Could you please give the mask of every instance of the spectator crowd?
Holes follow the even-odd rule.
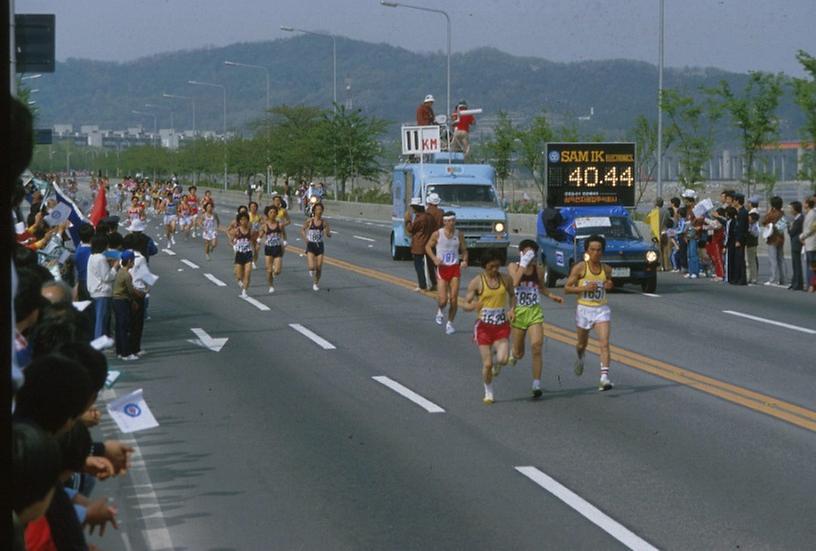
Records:
[[[816,291],[816,195],[807,197],[804,202],[792,201],[785,206],[781,197],[772,196],[764,209],[760,204],[760,198],[752,197],[746,206],[746,195],[730,190],[721,191],[719,207],[709,199],[700,201],[695,190],[685,190],[680,197],[672,197],[667,206],[661,197],[654,202],[659,237],[661,270],[678,272],[690,279],[707,278],[735,285],[759,284],[759,259],[758,250],[762,244],[767,252],[769,278],[762,285],[785,287],[791,290]],[[786,260],[785,252],[790,254],[790,260]]]

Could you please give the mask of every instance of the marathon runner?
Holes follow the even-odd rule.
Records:
[[[509,363],[514,366],[518,360],[523,358],[525,353],[525,338],[529,333],[532,356],[532,394],[535,399],[542,395],[541,384],[542,362],[543,326],[544,317],[540,299],[541,294],[558,303],[563,303],[563,298],[550,292],[545,285],[543,271],[536,261],[538,246],[535,241],[527,239],[519,243],[520,259],[518,263],[513,262],[508,265],[508,271],[515,289],[516,304],[511,334],[512,348]],[[501,365],[497,365],[493,375],[499,375]]]
[[[613,387],[608,376],[610,361],[609,343],[611,312],[607,302],[607,291],[615,287],[611,278],[611,267],[600,262],[605,248],[605,239],[598,235],[591,235],[584,243],[587,261],[579,262],[573,266],[564,289],[566,293],[578,295],[576,316],[577,334],[577,357],[574,368],[576,376],[582,375],[584,370],[584,355],[588,340],[590,330],[594,327],[599,340],[601,373],[599,391],[606,391]]]
[[[131,198],[131,206],[129,207],[127,212],[128,226],[133,222],[137,220],[144,220],[144,206],[140,203],[138,194],[134,193]]]
[[[178,202],[172,191],[167,191],[163,206],[164,212],[163,221],[168,248],[175,243],[174,235],[176,231],[176,227],[178,219]]]
[[[313,291],[319,291],[319,283],[322,272],[324,249],[324,237],[331,238],[331,232],[329,224],[323,219],[324,207],[322,203],[318,203],[313,206],[312,217],[306,220],[300,232],[302,238],[306,244],[306,250],[307,262],[309,273],[313,280]]]
[[[508,320],[512,321],[514,317],[515,296],[513,292],[513,285],[510,276],[500,273],[502,260],[498,251],[489,249],[482,258],[483,271],[468,283],[466,298],[463,308],[467,311],[479,310],[474,328],[474,340],[478,346],[482,363],[482,375],[484,386],[484,403],[488,405],[494,403],[493,372],[498,373],[502,365],[506,365],[509,359],[509,338],[511,330]],[[496,356],[494,363],[493,356],[494,351]]]
[[[240,212],[236,217],[236,225],[229,230],[229,234],[235,253],[234,265],[235,275],[241,289],[241,298],[247,297],[247,290],[250,284],[252,257],[252,241],[254,237],[249,222],[249,215],[245,212]]]
[[[212,259],[210,255],[213,252],[217,244],[217,233],[220,222],[218,215],[214,211],[214,202],[208,202],[204,204],[204,211],[202,217],[202,237],[204,241],[205,256],[208,261]]]
[[[260,232],[262,220],[261,214],[258,212],[259,206],[258,202],[252,201],[249,204],[249,219],[252,232],[256,235]],[[253,240],[252,246],[253,252],[252,269],[257,269],[256,262],[258,257],[259,247],[259,240]]]
[[[277,219],[278,209],[273,204],[265,208],[264,214],[266,218],[265,222],[261,225],[259,240],[264,240],[265,265],[269,286],[268,293],[274,293],[274,278],[280,274],[282,269],[282,260],[285,238],[286,240],[285,226]]]
[[[453,325],[457,310],[459,285],[461,276],[461,269],[467,267],[468,255],[463,234],[455,228],[455,212],[448,211],[443,214],[443,227],[433,233],[426,246],[426,254],[431,258],[435,265],[438,284],[438,308],[435,318],[436,323],[441,326],[445,319],[444,309],[449,303],[448,320],[445,329],[447,335],[455,334],[455,329]]]
[[[193,185],[188,188],[188,194],[184,199],[185,207],[184,216],[182,222],[182,231],[186,231],[189,238],[191,233],[192,238],[196,238],[196,229],[198,221],[198,215],[199,201],[196,194],[197,190],[197,186]]]

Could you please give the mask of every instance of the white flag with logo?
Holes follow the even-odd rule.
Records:
[[[107,411],[116,423],[121,432],[125,433],[129,433],[152,428],[159,426],[143,397],[143,390],[139,389],[129,394],[120,397],[107,404]]]
[[[67,221],[72,211],[71,207],[65,203],[58,203],[49,213],[44,219],[49,226],[55,226]]]

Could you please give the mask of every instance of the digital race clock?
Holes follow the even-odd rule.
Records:
[[[564,206],[618,205],[631,207],[635,206],[635,143],[547,143],[546,148],[547,197],[549,205],[553,207]]]

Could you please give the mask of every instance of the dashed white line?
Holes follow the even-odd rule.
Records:
[[[519,472],[549,492],[630,549],[637,550],[656,550],[656,548],[607,515],[597,508],[537,468],[530,466],[514,467]]]
[[[268,306],[250,296],[240,297],[243,300],[251,304],[257,308],[262,311],[269,311],[270,309]]]
[[[372,377],[376,381],[393,390],[404,397],[418,405],[430,413],[443,413],[446,411],[436,404],[428,400],[410,389],[386,376],[376,376]]]
[[[353,234],[353,238],[369,242],[375,242],[375,239],[370,238],[362,236],[354,235]]]
[[[641,294],[648,297],[656,298],[660,298],[662,296],[658,294],[642,292]]]
[[[215,277],[214,275],[209,273],[205,273],[204,276],[209,280],[218,286],[221,287],[227,286],[228,285],[224,282]]]
[[[816,330],[811,329],[795,325],[777,321],[752,315],[730,310],[723,310],[724,313],[760,322],[785,328],[809,334],[816,334]]]
[[[181,259],[181,262],[194,269],[199,269],[199,266],[192,262],[186,259]]]
[[[162,251],[171,256],[175,256],[176,254],[175,252],[168,248],[164,248],[166,249],[162,249]]]
[[[337,348],[334,345],[328,341],[324,339],[312,331],[300,324],[288,324],[291,328],[300,333],[314,342],[318,345],[325,350],[332,350]]]

